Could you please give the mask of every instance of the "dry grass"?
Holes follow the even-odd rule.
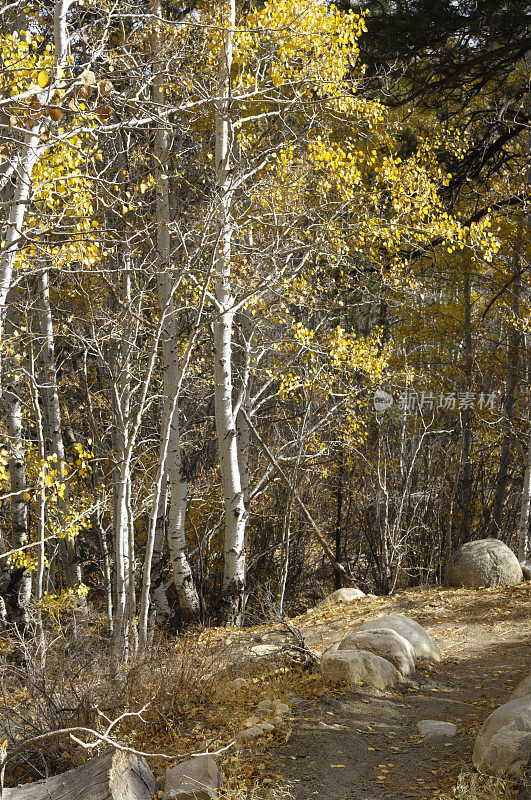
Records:
[[[148,704],[142,721],[125,723],[117,733],[123,742],[142,751],[166,753],[173,761],[150,759],[150,766],[158,778],[167,768],[192,752],[220,750],[230,744],[259,701],[267,698],[288,701],[295,696],[313,701],[324,691],[319,675],[287,659],[286,654],[264,660],[250,658],[249,649],[257,641],[288,642],[276,622],[240,631],[213,629],[188,634],[177,640],[160,637],[148,661],[136,663],[113,681],[105,667],[105,641],[99,637],[97,624],[89,631],[82,647],[67,646],[61,638],[50,648],[47,671],[33,675],[34,688],[24,685],[19,673],[4,681],[4,707],[34,718],[31,706],[39,695],[46,706],[46,694],[53,694],[50,709],[60,708],[60,723],[99,725],[95,706],[112,718],[126,711],[135,711]],[[447,651],[462,647],[460,637],[465,625],[473,625],[487,613],[490,626],[523,625],[528,619],[531,583],[512,589],[477,591],[438,589],[421,589],[403,592],[394,598],[365,599],[361,602],[311,610],[294,620],[314,650],[321,651],[329,644],[328,634],[338,637],[367,618],[391,611],[410,614],[430,629]],[[289,796],[289,788],[278,773],[276,749],[290,737],[290,718],[282,728],[259,739],[244,748],[231,747],[218,758],[226,779],[223,798],[282,800]],[[452,792],[438,795],[436,800],[508,800],[515,795],[513,785],[463,772]],[[47,752],[47,769],[56,773],[77,765],[85,754],[65,739]],[[30,760],[36,767],[32,777],[27,766],[10,773],[11,782],[39,777],[46,766],[31,753]],[[248,683],[242,690],[232,689],[231,682],[234,677],[245,677]],[[101,653],[99,660],[90,662],[86,654]],[[45,724],[53,728],[53,713]]]
[[[516,785],[515,781],[505,781],[499,778],[487,776],[466,770],[464,770],[460,773],[455,787],[450,793],[438,794],[436,800],[514,800]]]

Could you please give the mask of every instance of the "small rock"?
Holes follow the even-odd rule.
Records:
[[[268,711],[268,712],[272,711],[272,701],[268,699],[264,699],[257,704],[256,709],[259,711]]]
[[[239,732],[236,737],[237,741],[241,742],[245,742],[250,741],[263,735],[264,731],[262,727],[257,726],[253,726]]]
[[[260,724],[261,720],[257,717],[256,716],[252,716],[245,719],[242,724],[246,727],[252,727]]]
[[[333,730],[337,731],[342,730],[349,730],[348,726],[338,723],[327,723],[323,721],[318,721],[318,727],[327,730]]]
[[[303,698],[299,697],[292,697],[290,701],[291,706],[296,707],[296,708],[305,705],[307,701]]]
[[[273,725],[275,727],[273,728],[278,728],[282,726],[284,724],[284,720],[280,717],[278,716],[274,716],[269,720],[269,724]]]
[[[218,796],[218,792],[223,780],[223,775],[218,768],[214,760],[209,755],[201,755],[167,770],[165,780],[165,799],[174,798],[178,800],[215,800]]]
[[[290,708],[287,704],[277,701],[273,704],[272,709],[276,716],[280,716],[284,714],[289,713]]]
[[[272,732],[275,730],[275,726],[270,722],[264,722],[266,723],[262,723],[261,728],[262,728],[264,732]]]
[[[278,645],[270,644],[258,644],[250,648],[250,652],[257,657],[264,657],[279,653],[280,649]]]
[[[444,736],[451,737],[457,735],[457,728],[455,724],[447,722],[435,720],[422,720],[416,723],[421,735],[430,738]]]
[[[239,677],[240,678],[236,678],[230,683],[231,687],[237,690],[239,690],[247,686],[247,680],[243,678]]]

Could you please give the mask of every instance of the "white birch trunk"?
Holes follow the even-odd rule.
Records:
[[[41,143],[39,134],[41,125],[35,123],[25,136],[15,174],[15,189],[8,216],[4,246],[0,256],[0,397],[2,392],[1,369],[1,350],[7,307],[7,298],[12,285],[14,268],[18,251],[23,240],[23,228],[25,216],[31,193],[32,177],[34,166],[46,148]],[[54,10],[54,35],[55,55],[54,59],[55,75],[44,93],[48,100],[52,97],[68,55],[68,34],[66,22],[67,11],[74,0],[57,0]]]
[[[0,397],[2,392],[2,368],[1,357],[4,327],[7,311],[7,298],[12,285],[13,273],[17,255],[22,239],[22,232],[26,210],[30,196],[33,169],[38,158],[40,141],[36,126],[27,135],[23,145],[17,172],[14,195],[8,217],[6,234],[4,241],[4,248],[0,256]]]
[[[220,466],[225,516],[224,567],[222,590],[222,618],[225,623],[239,625],[242,620],[245,579],[245,538],[246,516],[238,456],[236,423],[233,404],[232,353],[232,328],[234,313],[234,300],[230,288],[232,222],[231,217],[232,195],[231,159],[233,132],[230,116],[230,102],[233,30],[235,25],[235,0],[230,0],[228,18],[224,33],[220,56],[219,99],[216,104],[215,122],[216,134],[215,165],[218,195],[216,251],[214,259],[214,289],[216,301],[216,308],[213,326],[214,340],[215,418],[220,454]]]
[[[153,547],[151,574],[151,601],[153,605],[153,625],[156,618],[168,618],[171,614],[171,609],[169,605],[164,582],[163,570],[164,562],[163,555],[166,538],[166,515],[168,500],[168,482],[166,473],[165,472],[160,491],[160,496],[155,527],[155,533]]]
[[[123,657],[126,662],[129,658],[129,646],[130,620],[134,618],[134,608],[130,585],[131,575],[131,534],[130,489],[131,438],[130,421],[130,352],[131,346],[128,325],[125,321],[120,339],[113,342],[110,348],[109,362],[112,386],[112,402],[114,421],[113,431],[116,456],[116,464],[113,474],[114,527],[114,593],[115,599],[114,656],[118,660]],[[130,313],[130,255],[126,249],[124,256],[124,268],[117,280],[117,294],[122,300],[121,314],[126,321]]]
[[[46,568],[46,489],[43,482],[40,488],[37,509],[37,524],[38,540],[37,563],[34,591],[38,605],[44,596]],[[41,464],[45,458],[45,443],[43,426],[37,386],[33,345],[31,345],[29,357],[30,375],[30,395],[36,424],[39,459]],[[37,635],[39,642],[41,667],[44,667],[46,660],[46,654],[45,637],[41,609],[37,606]]]
[[[4,399],[5,403],[7,438],[10,454],[8,469],[10,477],[11,548],[23,547],[28,542],[28,516],[27,503],[24,496],[26,491],[26,470],[22,415],[22,403],[19,391],[21,384],[17,378],[18,364],[16,358],[9,357],[7,369],[7,384]],[[30,570],[26,570],[16,577],[16,596],[11,621],[26,624],[28,620],[27,606],[31,599],[32,579]],[[6,321],[6,334],[18,351],[14,325],[19,321],[20,316],[12,304],[12,294],[17,295],[15,290],[8,296],[9,309]],[[4,561],[2,566],[8,581],[15,579],[14,569],[9,569]]]
[[[26,491],[26,476],[23,437],[22,436],[22,404],[19,396],[14,386],[8,386],[5,393],[7,433],[11,457],[9,463],[11,502],[11,516],[12,548],[18,548],[24,546],[28,540],[27,504],[24,495]],[[27,607],[31,598],[32,580],[30,572],[26,569],[17,581],[16,617],[12,621],[26,624],[28,620],[27,613]]]
[[[38,522],[38,539],[39,543],[35,595],[37,601],[41,601],[44,595],[46,564],[46,529],[45,524],[46,502],[46,490],[44,484],[42,484],[39,493],[39,499],[37,516]],[[39,451],[39,460],[42,464],[46,454],[45,447],[45,439],[37,386],[34,355],[32,347],[30,356],[31,398],[36,422],[37,436]]]
[[[169,190],[166,167],[169,157],[168,131],[162,120],[156,130],[154,142],[157,228],[156,235],[156,260],[157,282],[160,312],[164,317],[161,337],[164,372],[164,418],[168,424],[164,425],[159,454],[160,473],[157,483],[157,510],[165,493],[166,477],[170,492],[170,498],[167,525],[167,537],[172,566],[174,584],[179,603],[180,623],[185,624],[198,620],[199,615],[199,601],[186,551],[185,525],[187,505],[188,487],[183,475],[180,439],[178,394],[182,378],[179,354],[179,344],[175,324],[175,311],[172,296],[173,290],[170,269],[171,243],[169,230],[170,216]],[[154,518],[150,530],[144,567],[141,617],[142,637],[146,635],[146,617],[156,536],[157,522]],[[152,44],[154,56],[153,71],[153,101],[158,104],[163,99],[164,68],[160,31],[155,30],[152,35]],[[162,17],[161,0],[151,0],[151,11],[155,17]],[[158,581],[158,604],[165,603],[163,583]]]

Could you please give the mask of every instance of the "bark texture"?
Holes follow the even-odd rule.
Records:
[[[134,755],[120,751],[108,753],[66,773],[35,783],[14,788],[5,788],[1,800],[66,800],[130,800],[150,800],[158,790],[158,785],[145,760]]]

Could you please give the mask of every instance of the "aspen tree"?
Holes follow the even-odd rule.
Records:
[[[234,135],[231,102],[231,74],[233,54],[233,37],[236,20],[236,0],[229,0],[226,7],[222,42],[219,57],[219,97],[215,106],[215,155],[217,222],[214,268],[215,313],[213,327],[216,432],[219,446],[221,479],[225,513],[224,566],[222,593],[222,615],[225,623],[239,625],[243,614],[243,594],[245,583],[245,539],[246,515],[239,463],[235,411],[233,403],[233,343],[234,299],[231,289],[231,270],[233,223],[231,217],[234,192],[232,166]]]
[[[167,126],[162,119],[155,130],[154,144],[156,199],[156,260],[157,286],[161,313],[166,313],[166,322],[162,336],[162,351],[164,367],[164,415],[171,413],[166,462],[166,469],[170,493],[170,499],[167,526],[167,538],[173,570],[173,579],[179,602],[181,619],[184,623],[197,620],[199,612],[199,602],[186,552],[186,540],[185,527],[188,487],[184,477],[180,445],[179,404],[174,394],[179,388],[180,363],[179,342],[176,327],[176,311],[173,300],[170,257],[171,253],[169,180],[167,166],[171,156]],[[155,23],[152,35],[153,63],[153,103],[159,106],[162,102],[165,77],[162,47],[162,31]],[[162,8],[160,0],[152,0],[151,10],[155,18],[162,18]]]

